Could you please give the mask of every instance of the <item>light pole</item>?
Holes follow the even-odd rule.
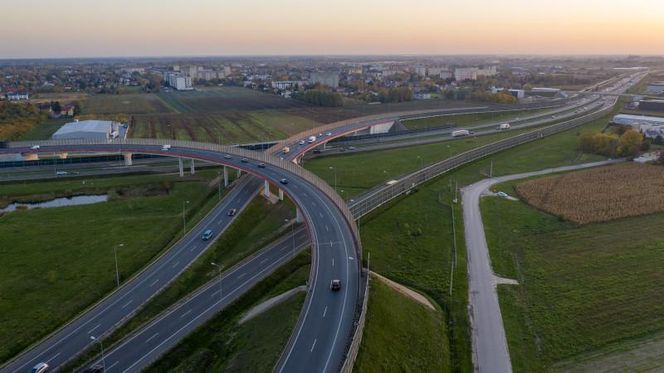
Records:
[[[102,341],[94,336],[90,336],[90,339],[100,344],[101,352],[102,363],[104,370],[105,371],[106,371],[106,367],[104,353],[103,345]]]
[[[188,205],[190,201],[186,200],[188,201],[183,201],[182,209],[183,227],[183,236],[187,235],[186,234],[186,222],[185,207],[187,203]]]
[[[420,162],[420,169],[424,168],[423,167],[423,161],[422,159],[418,154],[417,158]]]
[[[125,245],[122,243],[118,244],[120,245],[113,246],[114,250],[115,265],[116,275],[116,284],[118,288],[120,287],[119,272],[117,254],[117,246],[122,247]]]
[[[222,265],[216,264],[215,262],[211,262],[210,264],[218,268],[219,283],[220,293],[220,302],[223,298],[223,294],[222,279]]]
[[[329,165],[329,169],[334,171],[334,185],[335,193],[337,190],[337,176],[336,167],[330,166]]]
[[[218,189],[218,201],[222,200],[221,199],[221,186],[222,180],[221,171],[219,171],[218,174],[219,178]]]
[[[294,256],[295,252],[295,244],[294,227],[295,223],[294,221],[291,225],[292,246],[293,254]],[[286,224],[287,224],[291,221],[287,218],[285,219],[284,219]]]

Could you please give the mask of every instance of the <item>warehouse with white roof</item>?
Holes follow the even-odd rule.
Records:
[[[645,137],[652,138],[659,136],[664,137],[664,118],[660,117],[623,114],[622,114],[614,116],[613,121],[614,124],[631,126],[636,130],[644,134]]]
[[[63,139],[96,139],[125,138],[125,126],[118,122],[97,120],[85,120],[67,123],[60,128],[52,135],[52,139],[58,140]]]

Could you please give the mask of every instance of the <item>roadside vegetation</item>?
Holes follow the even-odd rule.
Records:
[[[305,283],[308,278],[310,257],[306,251],[255,286],[251,290],[204,325],[188,336],[184,340],[145,371],[150,372],[162,372],[166,371],[189,372],[271,372],[285,345],[295,325],[304,301],[305,294],[301,293],[242,324],[237,323],[246,311],[266,300]]]
[[[2,101],[0,104],[0,141],[16,140],[26,133],[29,132],[46,120],[46,115],[40,112],[36,106],[28,103],[13,103]]]
[[[620,351],[633,345],[632,340],[642,340],[664,330],[664,319],[662,315],[661,286],[664,276],[661,269],[664,264],[664,236],[661,227],[664,222],[664,214],[660,213],[580,226],[532,208],[522,202],[496,198],[484,198],[481,203],[484,222],[494,270],[499,276],[517,279],[520,285],[499,287],[499,296],[514,372],[551,371],[556,363],[565,361],[565,371],[574,371],[576,356],[583,360],[583,355],[606,349]],[[632,370],[630,360],[642,364],[644,355],[637,348],[632,354],[624,355],[620,363],[628,371]],[[498,187],[512,194],[513,183]],[[605,365],[594,370],[601,371],[612,369],[612,365]],[[608,181],[599,179],[593,181],[598,184]]]
[[[177,176],[149,175],[100,178],[87,178],[40,182],[5,184],[0,185],[0,199],[5,204],[12,201],[42,201],[68,195],[108,193],[111,197],[107,203],[10,212],[0,217],[0,253],[3,265],[0,274],[0,312],[4,320],[0,325],[0,361],[4,361],[66,322],[115,288],[114,248],[117,250],[120,278],[123,282],[161,252],[171,243],[182,235],[182,221],[183,201],[190,201],[185,211],[191,227],[204,213],[210,195],[216,200],[216,187],[210,187],[209,183],[215,173],[203,170],[194,177],[181,178]]]
[[[553,109],[534,109],[530,110],[513,110],[497,112],[474,113],[470,114],[445,115],[401,121],[409,129],[415,129],[441,126],[446,125],[461,127],[472,125],[485,124],[500,121],[506,121],[518,119],[538,114]]]
[[[392,289],[379,280],[374,278],[370,283],[369,305],[367,319],[363,335],[363,340],[353,372],[449,372],[449,356],[445,353],[448,344],[444,319],[440,312],[433,311]],[[408,338],[415,335],[419,338]],[[402,342],[409,339],[409,343]],[[440,346],[444,347],[442,353]]]

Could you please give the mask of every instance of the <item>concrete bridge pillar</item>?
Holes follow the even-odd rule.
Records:
[[[60,159],[67,159],[68,157],[68,153],[66,152],[62,152],[57,154]]]
[[[283,201],[284,197],[284,193],[282,189],[279,189],[278,192],[278,197],[280,201]]]
[[[239,169],[237,169],[237,178],[239,179],[241,175],[241,172],[243,172]]]
[[[228,170],[226,166],[223,167],[224,186],[224,187],[228,187],[229,183]]]
[[[182,177],[184,176],[184,167],[182,158],[178,158],[179,172],[179,176]]]
[[[123,153],[124,161],[124,165],[127,166],[132,166],[133,164],[132,158],[133,154],[134,153]]]
[[[24,160],[29,161],[39,160],[39,155],[36,153],[23,153],[21,154],[24,159]]]
[[[270,195],[270,191],[269,184],[267,180],[265,180],[264,183],[264,196],[269,199]]]
[[[302,223],[303,221],[302,213],[301,212],[299,208],[296,208],[296,222],[298,223]]]
[[[190,168],[190,174],[193,175],[195,174],[195,163],[194,159],[191,159]]]

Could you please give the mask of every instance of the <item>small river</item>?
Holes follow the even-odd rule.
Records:
[[[57,198],[52,200],[34,203],[13,203],[4,208],[0,209],[0,214],[15,211],[18,209],[50,208],[58,207],[84,205],[100,203],[109,201],[107,193],[102,195],[88,195]]]

